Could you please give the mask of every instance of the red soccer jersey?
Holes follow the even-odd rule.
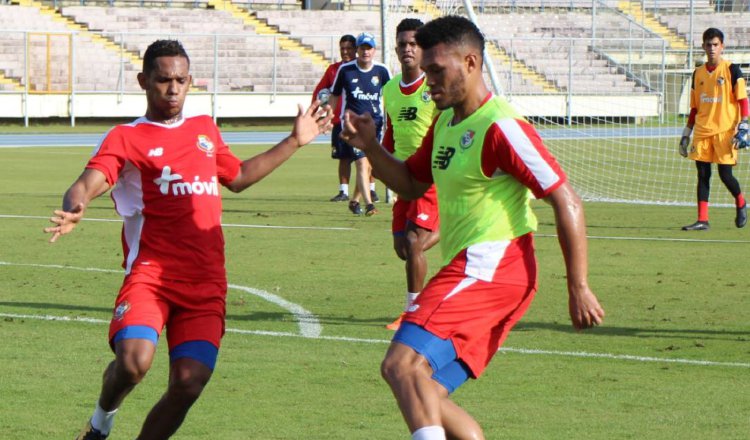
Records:
[[[323,88],[332,89],[338,70],[343,62],[341,61],[329,65],[314,90],[312,96],[312,102],[317,98],[318,94]],[[334,116],[332,122],[334,126],[340,124],[340,116],[341,112],[342,96],[339,96],[335,103],[329,102],[334,112]]]
[[[129,124],[117,126],[107,134],[97,148],[87,167],[103,172],[109,184],[114,186],[111,194],[117,211],[124,220],[122,235],[125,274],[146,273],[159,277],[176,280],[195,281],[225,280],[224,253],[224,241],[221,226],[221,201],[219,184],[226,184],[236,178],[239,172],[240,161],[227,147],[212,119],[207,116],[196,116],[172,125],[163,125],[140,118]]]

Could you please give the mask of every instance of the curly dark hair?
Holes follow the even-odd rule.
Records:
[[[429,49],[438,44],[443,43],[449,45],[468,45],[478,49],[482,54],[485,46],[485,39],[483,35],[476,25],[465,17],[450,15],[437,18],[427,23],[417,31],[415,38],[419,46],[424,50]]]
[[[340,38],[339,43],[349,42],[350,43],[355,46],[356,46],[356,39],[353,35],[349,34],[345,34]]]
[[[398,24],[396,30],[396,35],[402,32],[411,31],[415,31],[422,27],[425,24],[421,20],[414,18],[405,18]]]
[[[177,56],[184,57],[188,62],[188,67],[190,63],[190,60],[184,48],[180,42],[176,40],[157,40],[148,46],[143,59],[143,73],[149,75],[156,67],[156,58],[166,56]]]

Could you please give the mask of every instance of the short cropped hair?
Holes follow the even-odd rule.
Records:
[[[181,43],[176,40],[157,40],[148,46],[143,59],[143,73],[147,75],[151,73],[156,67],[156,59],[160,57],[169,56],[177,56],[184,57],[188,62],[188,67],[190,63],[188,55]]]
[[[346,34],[342,36],[339,41],[339,44],[346,42],[348,42],[355,46],[356,46],[356,39],[353,35],[349,34]]]
[[[429,49],[441,43],[449,45],[469,45],[479,50],[480,54],[483,53],[485,46],[485,40],[483,35],[476,25],[465,17],[451,15],[447,15],[430,21],[418,30],[415,36],[418,45],[424,50]]]
[[[398,24],[396,30],[396,34],[403,32],[411,31],[415,31],[422,27],[425,24],[421,20],[414,18],[405,18]]]
[[[702,41],[705,42],[712,40],[714,38],[718,37],[721,43],[723,44],[724,42],[724,35],[722,31],[716,28],[709,28],[704,31],[702,38]]]

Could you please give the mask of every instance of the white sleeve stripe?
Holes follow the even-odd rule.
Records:
[[[510,118],[497,121],[496,123],[508,141],[512,149],[518,156],[530,171],[543,190],[545,190],[555,185],[560,180],[560,176],[556,173],[545,159],[539,152],[515,119]]]

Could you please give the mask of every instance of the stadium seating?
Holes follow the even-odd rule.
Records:
[[[750,47],[750,28],[747,24],[749,16],[745,13],[728,12],[720,14],[721,19],[717,20],[716,14],[697,14],[693,16],[693,33],[692,42],[694,47],[699,48],[702,43],[702,34],[704,30],[710,27],[717,27],[725,33],[725,45],[728,47],[741,47],[745,48]],[[690,15],[673,13],[659,15],[660,21],[678,33],[687,37],[690,32]]]
[[[63,9],[64,14],[101,32],[115,41],[122,41],[125,48],[143,55],[147,46],[157,38],[179,37],[191,58],[191,69],[196,87],[211,91],[216,87],[218,91],[257,91],[270,92],[274,83],[280,92],[298,93],[312,90],[323,71],[320,67],[312,66],[293,52],[276,49],[273,37],[262,36],[226,11],[207,9],[121,8],[81,6],[71,6]],[[214,81],[215,68],[218,81]]]
[[[313,88],[325,66],[304,57],[293,47],[280,48],[279,39],[292,37],[293,45],[309,49],[320,58],[332,61],[338,59],[338,38],[342,33],[380,32],[379,0],[348,0],[331,4],[347,10],[301,10],[302,2],[290,0],[231,0],[245,9],[248,20],[229,10],[216,9],[210,0],[153,0],[145,2],[126,0],[124,6],[87,5],[71,0],[67,3],[59,0],[61,19],[27,6],[0,5],[0,77],[10,78],[11,84],[0,80],[0,91],[25,84],[24,31],[34,32],[29,39],[29,86],[32,91],[62,91],[70,89],[69,78],[77,91],[100,91],[139,90],[135,79],[145,47],[157,38],[180,37],[190,54],[194,83],[199,89],[210,91],[305,93]],[[491,44],[497,75],[506,91],[513,93],[540,93],[548,91],[587,93],[602,91],[622,93],[641,93],[645,86],[626,72],[615,53],[633,53],[633,46],[656,53],[664,47],[663,40],[631,18],[616,10],[619,1],[606,0],[596,12],[588,0],[483,0],[473,2],[479,13],[479,23]],[[662,24],[679,37],[688,37],[689,27],[685,8],[691,4],[699,11],[693,18],[693,45],[699,47],[701,30],[718,22],[707,0],[650,0],[641,2],[643,9],[654,13]],[[737,13],[721,13],[721,27],[728,34],[728,46],[750,47],[750,31],[744,24],[744,15]],[[71,46],[63,36],[53,36],[54,44],[47,45],[45,33],[66,33],[75,32]],[[417,5],[414,0],[398,0],[402,8],[413,10]],[[408,14],[392,12],[391,27]],[[267,24],[274,35],[262,35],[256,27]],[[398,70],[396,57],[391,51],[389,68]],[[412,12],[408,16],[430,20],[429,14]],[[71,67],[65,63],[73,51],[76,62]],[[127,7],[137,4],[163,7]],[[390,28],[386,35],[395,35],[395,29]]]
[[[24,67],[28,60],[29,73],[28,78],[30,91],[68,91],[71,87],[70,79],[78,87],[85,87],[93,91],[101,90],[112,91],[120,90],[124,86],[120,72],[120,59],[118,54],[93,41],[94,36],[83,31],[73,35],[66,24],[56,20],[33,7],[10,5],[0,5],[0,46],[4,48],[0,53],[0,71],[21,85],[25,85],[27,78]],[[28,37],[28,51],[24,50],[25,32],[29,32]],[[134,72],[136,68],[126,65],[123,70]],[[72,52],[76,52],[75,61],[71,66],[70,61]]]

